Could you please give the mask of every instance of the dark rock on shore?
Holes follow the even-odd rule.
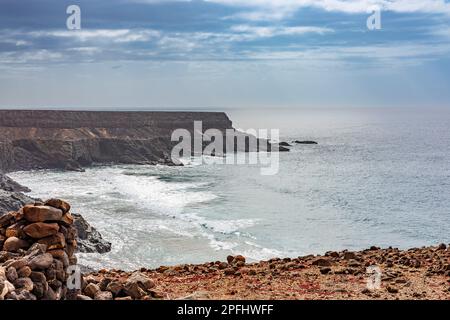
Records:
[[[29,192],[30,190],[9,178],[0,171],[0,216],[8,212],[17,210],[23,206],[30,203],[34,203],[36,199],[33,199],[23,194],[22,192]]]
[[[14,211],[17,210],[23,206],[27,204],[34,203],[36,199],[33,199],[19,192],[11,192],[3,190],[0,189],[0,216],[10,211]]]
[[[89,253],[108,253],[111,249],[111,243],[103,239],[100,233],[85,220],[81,215],[77,214],[72,214],[74,218],[74,227],[76,228],[78,235],[78,252]]]
[[[11,192],[30,192],[30,189],[26,187],[21,185],[5,175],[0,172],[0,189],[3,190]]]

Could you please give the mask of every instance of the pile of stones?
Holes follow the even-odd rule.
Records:
[[[67,202],[57,199],[51,199],[43,203],[37,203],[25,206],[16,212],[12,212],[0,217],[0,300],[59,300],[68,298],[71,292],[67,286],[70,266],[76,265],[77,261],[75,256],[77,232],[73,225],[73,218],[70,212],[70,206]]]

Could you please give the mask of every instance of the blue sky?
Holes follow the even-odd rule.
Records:
[[[87,0],[83,1],[43,0],[0,0],[0,107],[26,107],[107,108],[111,109],[142,108],[164,109],[169,108],[313,107],[448,107],[450,99],[450,2],[442,0],[245,0],[181,0],[177,1],[153,0]],[[66,8],[73,3],[81,7],[82,30],[66,30]],[[368,9],[375,5],[381,8],[382,29],[370,31],[367,27]]]

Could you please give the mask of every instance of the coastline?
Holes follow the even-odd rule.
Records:
[[[244,257],[228,257],[227,262],[218,261],[200,264],[165,266],[150,270],[143,267],[135,272],[126,272],[119,270],[101,270],[85,274],[82,294],[79,299],[127,300],[132,299],[150,300],[155,299],[279,299],[450,299],[450,250],[447,245],[406,250],[373,248],[355,252],[329,252],[324,255],[312,255],[294,258],[274,259],[247,264]],[[131,163],[135,164],[152,163],[164,163],[171,145],[166,134],[157,149],[150,148],[143,150],[140,154],[135,152],[142,144],[142,137],[128,127],[118,132],[116,126],[88,140],[78,139],[87,133],[77,125],[69,129],[71,136],[63,136],[53,141],[52,136],[68,131],[60,128],[41,128],[40,135],[36,136],[32,127],[21,128],[15,125],[10,127],[3,127],[4,132],[15,131],[18,139],[0,161],[4,170],[10,172],[15,170],[12,159],[26,159],[19,168],[29,170],[45,163],[44,167],[67,169],[67,164],[74,164],[72,169],[77,170],[90,165],[97,159],[102,159],[101,163]],[[33,199],[20,200],[26,188],[9,179],[5,185],[0,185],[0,202],[13,199],[11,210],[16,210]],[[367,281],[371,276],[366,269],[373,266],[380,268],[381,274],[381,287],[372,291],[367,288]],[[135,296],[131,296],[129,291],[123,289],[130,280],[137,277],[150,284],[145,289],[134,287],[137,291]],[[136,140],[126,158],[118,158],[114,151],[128,145],[130,136]],[[52,156],[53,148],[60,148],[65,151],[57,162],[45,162]],[[170,131],[172,124],[159,132],[143,130],[146,135],[149,131],[157,137],[161,132],[166,133]],[[231,127],[231,121],[224,115],[222,122],[223,128]],[[39,152],[30,148],[38,140]],[[79,151],[82,156],[73,158],[73,151]],[[118,134],[113,139],[108,135],[113,132]],[[48,139],[45,144],[39,139],[43,137]],[[99,146],[107,146],[106,152]],[[0,178],[4,177],[0,170]],[[152,143],[152,139],[145,142]]]
[[[450,245],[442,244],[435,246],[400,250],[392,247],[385,249],[374,247],[360,251],[330,251],[322,255],[310,255],[293,258],[276,258],[247,264],[245,256],[228,256],[226,262],[218,261],[201,264],[186,264],[148,269],[143,267],[136,271],[130,272],[115,269],[109,270],[103,269],[81,274],[80,285],[75,291],[66,289],[64,282],[69,274],[67,270],[60,275],[59,281],[53,282],[51,269],[55,263],[66,268],[77,263],[74,253],[77,243],[73,217],[69,212],[71,205],[62,200],[51,199],[43,203],[30,204],[1,218],[1,226],[0,279],[3,284],[2,298],[21,300],[35,300],[39,298],[54,300],[65,298],[69,300],[236,300],[364,300],[372,299],[407,300],[417,299],[436,300],[450,300]],[[56,220],[62,233],[56,234],[58,227]]]
[[[347,300],[450,300],[450,249],[445,243],[438,246],[399,250],[394,248],[382,249],[374,247],[366,250],[355,252],[346,251],[338,252],[329,252],[324,255],[312,255],[295,258],[279,258],[253,263],[246,263],[243,256],[228,257],[226,262],[219,261],[195,265],[164,266],[150,270],[143,268],[134,272],[126,272],[119,270],[103,270],[85,275],[82,300],[93,299],[98,292],[110,292],[115,300],[130,300],[134,299],[147,300],[161,299],[172,300],[176,299],[191,300]],[[137,275],[145,277],[152,282],[151,288],[143,296],[131,297],[119,289],[129,280]],[[380,288],[369,289],[366,283],[373,281],[377,284],[373,274],[367,274],[367,267],[378,267],[380,271]]]

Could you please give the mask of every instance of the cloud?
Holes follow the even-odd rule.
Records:
[[[151,30],[141,30],[119,29],[97,29],[93,30],[85,29],[80,30],[68,30],[46,31],[29,32],[28,35],[35,38],[44,37],[69,38],[76,39],[82,42],[97,40],[111,40],[116,43],[141,42],[149,41],[160,36],[159,31]]]
[[[244,38],[252,39],[257,38],[268,38],[278,36],[287,36],[302,35],[310,33],[320,34],[331,33],[335,31],[329,28],[323,27],[306,26],[288,27],[268,27],[245,25],[238,25],[231,27],[231,31],[239,35],[247,35]]]
[[[450,39],[450,26],[446,25],[442,25],[435,27],[428,33],[432,36],[433,36]]]
[[[384,11],[390,11],[398,13],[433,13],[450,15],[450,4],[444,0],[279,0],[275,1],[271,0],[204,0],[207,2],[242,8],[247,11],[237,13],[226,18],[241,19],[253,21],[266,20],[281,20],[290,16],[302,8],[312,8],[319,9],[330,12],[337,12],[355,14],[367,13],[372,7],[377,6]]]

